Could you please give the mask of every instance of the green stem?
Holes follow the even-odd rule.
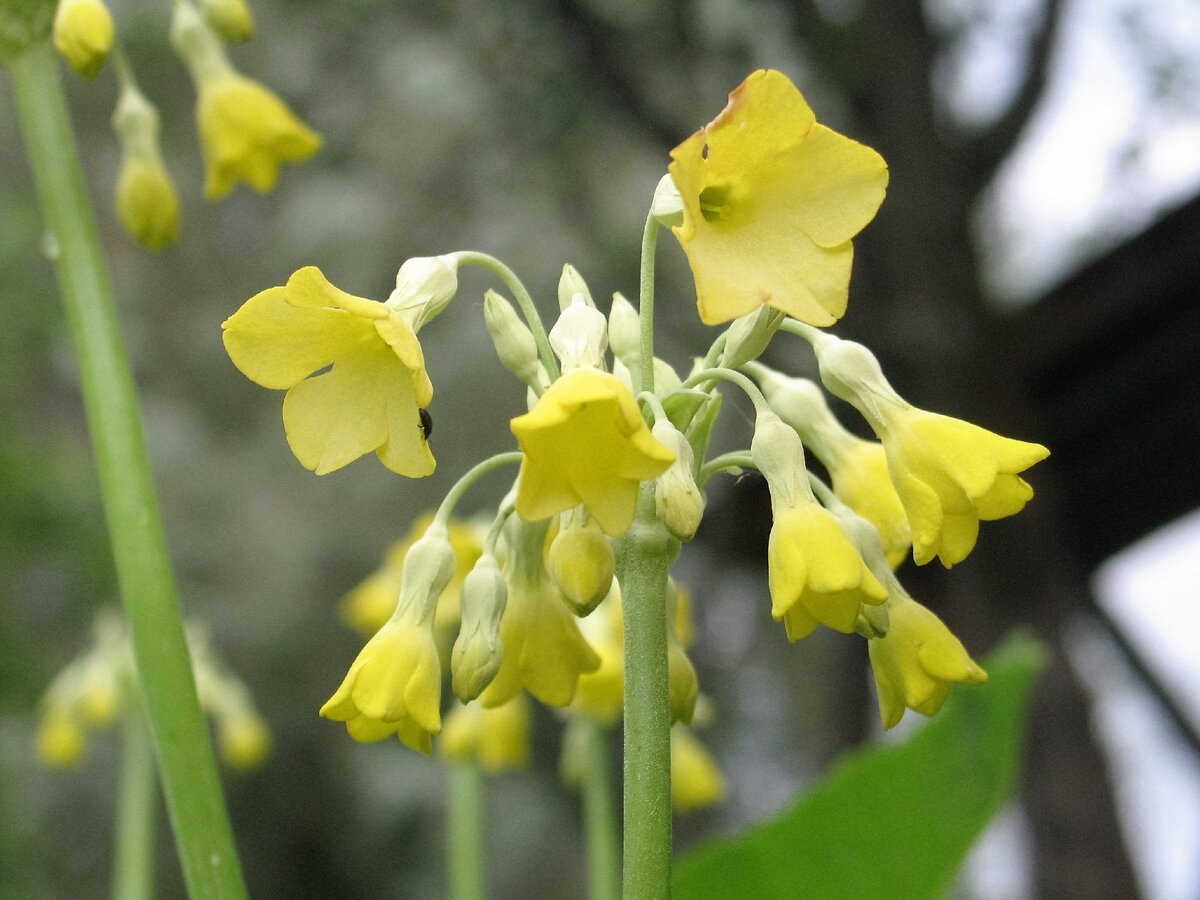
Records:
[[[765,397],[759,388],[746,376],[735,370],[718,367],[699,370],[682,383],[679,390],[684,390],[716,380],[726,381],[737,386],[750,398],[757,412],[762,412],[768,410],[769,406]]]
[[[670,896],[672,825],[670,782],[670,736],[666,618],[667,575],[673,558],[671,538],[655,515],[654,484],[650,480],[640,486],[638,514],[624,540],[620,576],[623,595],[625,669],[624,800],[624,900],[664,900]]]
[[[739,469],[756,468],[753,458],[749,451],[734,451],[714,458],[705,463],[699,470],[696,481],[698,486],[702,488],[711,478],[722,471],[735,468]]]
[[[467,490],[480,478],[500,467],[520,463],[525,455],[520,450],[495,455],[482,461],[469,470],[454,484],[441,503],[435,515],[435,521],[445,525],[452,515],[455,507]]]
[[[582,783],[588,862],[589,900],[620,900],[620,858],[607,741],[608,733],[598,721],[588,718],[581,721],[580,727],[583,731],[586,757]]]
[[[115,840],[112,900],[152,900],[154,893],[155,841],[157,803],[156,776],[152,745],[139,698],[124,714],[121,750],[121,764],[115,822]]]
[[[652,215],[648,215],[644,230],[641,249],[639,310],[640,336],[640,378],[636,390],[654,393],[654,323],[653,318],[655,286],[655,262],[657,237],[659,226],[658,220]]]
[[[539,358],[551,382],[559,378],[560,372],[545,328],[531,296],[524,285],[512,270],[501,261],[487,254],[475,251],[460,251],[450,254],[459,264],[469,264],[481,266],[493,272],[511,291],[533,335],[538,351]]]
[[[77,352],[85,407],[92,436],[120,590],[130,627],[138,672],[150,722],[167,805],[189,894],[195,900],[235,900],[246,896],[208,732],[197,698],[173,578],[150,472],[132,378],[118,326],[115,300],[85,185],[56,60],[47,43],[25,53],[10,64],[20,123],[54,254],[60,289]]]
[[[484,837],[485,833],[482,771],[476,761],[447,762],[448,793],[447,832],[447,858],[450,900],[482,900],[485,896]]]

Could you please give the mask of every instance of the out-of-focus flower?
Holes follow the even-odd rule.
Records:
[[[694,275],[700,316],[706,324],[720,324],[751,312],[765,303],[812,325],[831,325],[845,312],[853,252],[851,240],[874,216],[882,201],[888,179],[887,166],[877,152],[816,123],[814,113],[789,79],[778,71],[756,71],[731,93],[728,105],[718,117],[671,152],[670,173],[681,196],[684,221],[673,229],[687,255]]]
[[[240,771],[247,771],[257,768],[266,760],[271,748],[271,735],[266,723],[254,710],[242,709],[217,718],[217,744],[222,759],[230,768]]]
[[[723,799],[727,790],[727,784],[713,756],[686,725],[676,724],[671,728],[671,785],[672,805],[677,812],[688,812],[714,805]]]
[[[159,117],[156,110],[132,82],[131,75],[122,79],[121,94],[113,116],[113,126],[122,146],[122,164],[116,187],[116,206],[119,218],[126,230],[141,246],[156,250],[171,245],[178,237],[180,226],[179,200],[174,185],[162,159],[159,143]]]
[[[606,534],[622,535],[633,521],[639,483],[662,474],[676,457],[652,437],[630,393],[614,375],[593,369],[574,369],[552,384],[530,412],[512,420],[511,428],[525,454],[520,471],[515,510],[526,521],[540,521],[582,503]]]
[[[248,41],[254,33],[254,23],[252,13],[245,0],[200,0],[200,7],[206,21],[223,40],[232,44],[239,44]]]
[[[86,751],[87,743],[86,731],[80,722],[74,717],[62,711],[51,711],[41,719],[36,734],[35,743],[38,759],[46,766],[56,768],[70,768],[78,764]]]
[[[114,42],[115,32],[113,21],[107,6],[100,0],[59,0],[54,21],[53,34],[55,47],[75,72],[85,79],[94,78],[103,67]]]
[[[530,732],[532,716],[529,702],[525,694],[519,694],[499,707],[489,708],[477,703],[457,707],[447,716],[439,744],[440,751],[449,758],[459,760],[475,759],[484,771],[494,773],[523,768],[528,764],[530,753]]]

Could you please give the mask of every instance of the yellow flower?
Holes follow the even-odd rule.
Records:
[[[594,671],[580,676],[574,707],[609,727],[615,726],[623,716],[624,664],[623,628],[619,588],[614,580],[614,587],[608,598],[590,615],[579,623],[587,640],[599,656],[600,664]]]
[[[61,711],[51,711],[44,716],[39,724],[35,740],[36,752],[39,759],[46,766],[56,768],[70,768],[79,763],[85,753],[87,744],[86,732],[77,719],[68,713]]]
[[[426,753],[431,751],[431,736],[441,731],[440,708],[441,668],[432,629],[432,616],[419,623],[410,616],[400,615],[386,623],[370,640],[356,658],[339,688],[320,710],[320,715],[331,720],[346,722],[351,737],[362,742],[379,741],[395,733],[408,746]]]
[[[980,522],[998,519],[1018,513],[1033,496],[1033,488],[1017,474],[1050,455],[1043,445],[1006,438],[964,421],[906,406],[902,408],[884,405],[881,437],[885,446],[889,471],[912,528],[914,561],[922,565],[937,556],[947,568],[965,559],[976,543]]]
[[[674,725],[671,730],[671,783],[672,805],[677,812],[687,812],[714,805],[723,799],[727,790],[726,782],[713,756],[685,725]]]
[[[252,37],[254,30],[253,16],[249,7],[245,0],[200,0],[201,9],[207,22],[222,39],[231,44],[243,43]]]
[[[524,694],[519,694],[510,701],[498,707],[487,708],[478,703],[458,707],[447,716],[439,746],[442,753],[449,758],[462,760],[475,759],[484,771],[493,773],[522,768],[527,765],[530,754],[531,711],[529,702]]]
[[[888,730],[900,722],[907,707],[927,716],[933,715],[940,709],[949,694],[952,683],[978,684],[986,681],[987,675],[969,656],[961,643],[932,612],[899,592],[894,592],[888,605],[889,627],[886,636],[869,640],[868,647],[876,684],[882,724]]]
[[[225,347],[232,361],[248,378],[267,388],[288,390],[282,409],[287,441],[300,463],[319,475],[328,474],[373,450],[390,470],[413,478],[432,474],[436,464],[427,444],[420,411],[432,401],[432,387],[425,369],[421,347],[409,322],[387,305],[348,294],[331,285],[317,268],[309,266],[294,273],[285,287],[273,287],[254,296],[223,324]],[[331,365],[330,371],[308,377]]]
[[[550,386],[530,412],[512,420],[511,428],[525,454],[519,477],[515,511],[526,521],[540,521],[582,503],[606,534],[619,535],[628,529],[634,516],[639,482],[659,476],[674,460],[674,455],[651,436],[631,394],[614,375],[597,370],[583,368],[572,370]]]
[[[823,459],[829,471],[835,493],[853,510],[872,524],[878,530],[884,551],[891,566],[896,567],[906,558],[911,544],[911,530],[904,507],[890,478],[885,450],[881,444],[852,436],[852,441],[841,446],[827,459]]]
[[[281,164],[304,161],[314,155],[321,145],[321,137],[304,124],[276,94],[255,80],[230,72],[216,77],[202,80],[199,86],[197,122],[205,159],[205,195],[207,199],[218,199],[229,193],[240,178],[261,193],[273,189]]]
[[[269,754],[271,746],[270,732],[264,720],[255,712],[248,710],[239,710],[218,718],[217,739],[219,751],[224,762],[233,769],[240,771],[248,771],[259,767]]]
[[[615,557],[609,540],[595,523],[585,516],[570,516],[551,543],[547,556],[547,571],[574,613],[579,616],[588,616],[609,593],[613,584]]]
[[[575,696],[581,674],[597,671],[601,659],[580,633],[579,625],[543,567],[540,549],[545,532],[544,527],[519,525],[525,534],[510,545],[509,584],[508,601],[499,627],[504,656],[495,678],[479,698],[484,705],[492,708],[506,703],[524,689],[544,704],[557,707],[568,706]],[[535,549],[537,558],[525,558]]]
[[[88,79],[94,78],[102,68],[112,47],[114,39],[114,27],[110,12],[101,0],[60,0],[55,16],[53,32],[55,47],[73,69],[82,77]]]
[[[873,150],[816,123],[813,112],[795,86],[779,71],[756,71],[731,93],[728,106],[715,120],[674,149],[669,169],[683,201],[683,223],[673,229],[688,257],[694,275],[701,320],[716,325],[751,312],[765,303],[809,324],[824,326],[834,323],[845,312],[853,253],[851,239],[873,218],[883,198],[889,175],[884,160]]]
[[[180,230],[179,200],[173,183],[161,160],[127,153],[124,157],[116,188],[116,208],[122,225],[137,242],[148,249],[163,249],[176,241]]]

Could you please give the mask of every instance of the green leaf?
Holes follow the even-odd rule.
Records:
[[[1045,662],[1041,645],[1030,636],[1012,636],[983,663],[990,676],[986,685],[956,688],[940,714],[902,743],[875,746],[848,757],[781,815],[736,837],[715,842],[680,860],[674,870],[674,896],[679,900],[705,898],[770,900],[776,898],[883,900],[918,900],[943,896],[977,837],[1014,791],[1022,757],[1030,688]]]

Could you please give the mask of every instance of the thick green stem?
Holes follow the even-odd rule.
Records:
[[[32,166],[68,320],[73,335],[120,590],[130,626],[138,672],[150,722],[163,788],[189,894],[195,900],[235,900],[246,896],[208,732],[197,698],[175,588],[149,467],[132,378],[118,326],[115,301],[86,190],[56,60],[49,45],[41,45],[13,61],[10,68],[26,150]]]
[[[153,749],[143,712],[138,701],[125,711],[122,732],[121,759],[114,833],[114,866],[112,886],[112,900],[151,900],[154,896],[155,843],[158,795]]]
[[[670,896],[672,825],[670,782],[670,735],[666,614],[667,575],[673,558],[672,543],[662,523],[655,517],[654,482],[642,482],[639,495],[638,514],[624,540],[620,577],[623,603],[625,668],[624,803],[624,857],[623,900],[664,900]]]
[[[483,791],[484,781],[481,769],[476,761],[447,762],[448,797],[447,826],[447,859],[450,900],[482,900],[485,896],[485,825]]]
[[[588,861],[589,900],[620,900],[620,861],[610,764],[607,745],[608,732],[598,721],[587,719],[580,724],[584,737],[585,762],[582,786]]]
[[[641,249],[639,311],[640,337],[640,377],[636,389],[653,393],[654,389],[654,310],[656,246],[659,223],[653,215],[648,215],[645,226]]]

